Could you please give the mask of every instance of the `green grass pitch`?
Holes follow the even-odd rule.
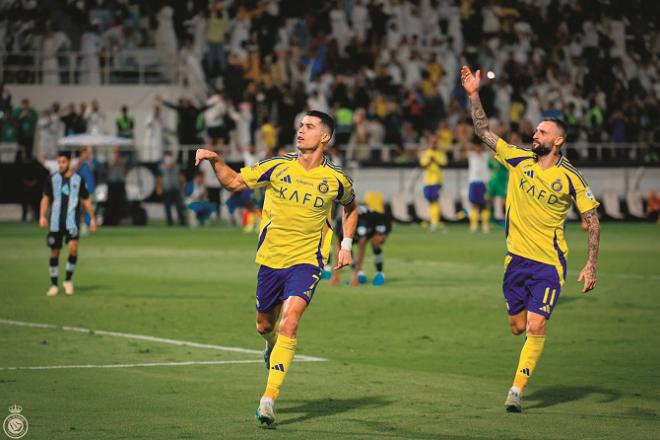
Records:
[[[294,362],[276,406],[278,428],[260,429],[253,417],[267,375],[258,353],[166,344],[159,340],[129,339],[98,332],[64,331],[61,325],[258,350],[264,346],[254,327],[254,297],[257,267],[253,261],[257,237],[221,226],[191,230],[157,226],[146,228],[105,228],[82,240],[74,296],[45,297],[49,283],[45,234],[34,226],[4,224],[0,226],[0,319],[54,325],[42,328],[0,324],[0,420],[9,415],[8,406],[19,403],[30,425],[26,439],[525,439],[656,439],[660,437],[660,227],[646,224],[603,224],[597,289],[589,295],[580,293],[576,277],[585,261],[587,235],[576,225],[569,226],[569,276],[549,326],[546,348],[525,395],[523,414],[508,414],[502,408],[524,338],[510,335],[500,286],[505,245],[501,228],[487,236],[469,233],[465,225],[451,226],[447,234],[433,234],[414,226],[396,226],[385,248],[386,286],[331,287],[322,282],[300,325],[298,354],[328,359],[323,362]],[[122,368],[79,368],[16,370],[10,368],[122,364]],[[370,255],[365,266],[369,275],[374,274]],[[60,258],[60,281],[64,275],[65,258]],[[182,362],[204,362],[208,364],[170,365]],[[165,364],[158,366],[131,366],[147,363]],[[344,270],[343,283],[351,276]]]

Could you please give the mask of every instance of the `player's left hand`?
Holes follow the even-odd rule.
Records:
[[[92,233],[96,232],[97,228],[97,223],[95,218],[94,220],[93,216],[90,221],[90,227],[89,225],[90,231]]]
[[[195,166],[197,166],[204,160],[209,159],[207,160],[212,160],[216,159],[218,155],[214,152],[209,150],[203,149],[198,149],[197,151],[196,149],[195,162]]]
[[[596,268],[592,263],[587,263],[579,274],[578,278],[578,282],[585,280],[584,281],[584,286],[582,290],[582,294],[588,292],[596,287]]]
[[[337,263],[335,267],[333,268],[336,270],[348,265],[352,264],[352,254],[350,250],[340,249],[340,250],[337,257]]]

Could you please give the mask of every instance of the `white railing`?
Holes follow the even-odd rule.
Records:
[[[158,52],[152,48],[138,48],[97,55],[91,55],[73,51],[59,52],[56,57],[45,59],[43,52],[22,52],[0,53],[0,82],[11,84],[88,84],[92,85],[103,84],[181,84],[183,75],[177,59],[171,61],[171,65],[165,66],[161,65]]]

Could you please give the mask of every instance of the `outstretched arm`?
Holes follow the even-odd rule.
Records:
[[[197,166],[204,160],[209,160],[213,167],[217,178],[224,188],[232,192],[236,192],[248,189],[248,187],[241,175],[230,168],[218,154],[212,151],[201,149],[196,150],[195,162],[195,166]]]
[[[480,83],[480,69],[473,75],[468,66],[463,66],[461,70],[461,82],[468,95],[471,106],[471,112],[476,134],[489,148],[495,150],[497,142],[499,138],[494,132],[490,130],[489,123],[478,94]]]
[[[597,263],[599,247],[600,233],[600,225],[596,210],[595,208],[584,213],[583,218],[587,225],[588,237],[588,260],[585,266],[580,273],[578,277],[578,281],[584,280],[584,286],[581,292],[585,293],[595,288],[597,279],[596,278]]]

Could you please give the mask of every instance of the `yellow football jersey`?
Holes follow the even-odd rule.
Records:
[[[539,262],[554,265],[560,270],[560,279],[563,280],[566,272],[566,261],[568,249],[564,236],[564,223],[567,217],[571,203],[575,203],[580,214],[599,206],[583,176],[562,156],[556,165],[544,171],[538,164],[535,155],[530,149],[511,145],[499,138],[496,147],[497,154],[510,172],[506,200],[506,221],[505,226],[508,251],[513,254]]]
[[[424,169],[424,185],[434,185],[443,183],[444,177],[442,167],[447,166],[447,156],[442,150],[433,150],[429,148],[424,150],[420,159],[420,164]]]
[[[364,198],[364,203],[370,210],[381,214],[385,214],[385,207],[383,195],[381,192],[374,191],[370,191],[365,193]]]
[[[331,213],[334,200],[346,206],[351,203],[355,197],[352,182],[340,169],[325,157],[321,166],[307,170],[299,163],[297,152],[283,156],[266,159],[250,167],[241,168],[240,173],[249,188],[265,187],[265,199],[262,214],[256,258],[256,263],[277,269],[287,268],[299,264],[310,264],[321,267],[327,261],[332,242]]]

